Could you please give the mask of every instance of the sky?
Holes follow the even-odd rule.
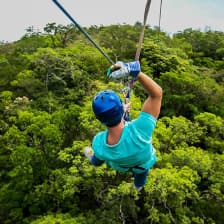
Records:
[[[59,9],[53,2],[52,0],[0,0],[0,41],[9,42],[15,41],[19,39],[25,34],[28,27],[33,26],[35,30],[42,32],[46,24],[55,22],[56,24],[69,25],[71,22]],[[182,31],[187,28],[199,29],[204,31],[207,26],[212,30],[216,30],[224,32],[224,0],[163,0],[162,9],[161,26],[161,30],[169,34],[175,33],[179,31]],[[124,23],[133,25],[136,21],[143,22],[146,0],[57,0],[70,14],[80,26],[88,27],[92,25],[100,26],[101,25],[122,24]],[[159,22],[159,18],[160,0],[151,0],[151,4],[147,21],[147,25],[150,25],[151,27],[158,26]]]

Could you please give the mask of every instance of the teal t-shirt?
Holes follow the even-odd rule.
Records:
[[[92,147],[95,155],[98,159],[105,161],[108,165],[119,171],[125,172],[134,167],[139,166],[145,169],[149,169],[155,164],[156,160],[152,144],[152,135],[156,125],[156,118],[149,114],[145,112],[140,112],[140,116],[136,119],[126,123],[123,130],[119,141],[117,144],[111,145],[107,144],[107,140],[108,130],[98,133],[94,138],[92,143]],[[134,172],[139,173],[144,172],[136,168]]]

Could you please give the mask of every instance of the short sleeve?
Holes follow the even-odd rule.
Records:
[[[104,162],[104,161],[99,159],[94,155],[96,154],[94,154],[91,159],[91,163],[95,166],[99,166],[103,164]]]
[[[135,129],[139,132],[148,136],[151,136],[156,126],[157,119],[153,116],[152,115],[142,111],[137,119],[133,120],[132,124]]]

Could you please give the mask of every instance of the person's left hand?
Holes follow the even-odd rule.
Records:
[[[84,154],[89,160],[90,162],[93,155],[93,153],[92,148],[87,146],[87,147],[84,148]]]

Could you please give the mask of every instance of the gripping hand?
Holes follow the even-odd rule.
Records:
[[[129,75],[134,78],[137,78],[141,70],[139,61],[135,61],[126,63],[122,62],[118,62],[109,69],[107,75],[111,78],[115,79],[119,79],[124,77],[128,77]]]
[[[91,147],[88,147],[88,146],[84,148],[84,155],[89,159],[87,160],[91,161],[93,155],[93,151],[92,151]]]

